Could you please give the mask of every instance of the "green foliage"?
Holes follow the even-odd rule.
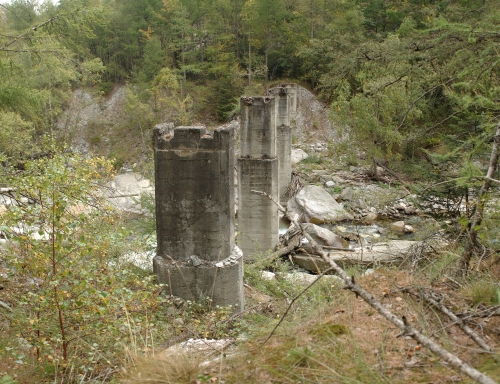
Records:
[[[321,155],[315,154],[310,154],[307,158],[303,159],[301,163],[306,164],[322,164],[324,161],[323,157]]]
[[[155,36],[148,39],[144,47],[144,52],[140,69],[137,80],[141,82],[149,82],[153,80],[160,70],[164,67],[166,59],[166,53],[163,47],[159,38]]]
[[[0,384],[16,384],[17,382],[17,380],[14,380],[11,376],[7,375],[5,375],[0,378]]]
[[[12,332],[27,342],[34,365],[44,365],[47,373],[62,371],[67,373],[78,372],[88,374],[102,366],[112,365],[117,352],[132,333],[137,336],[144,332],[154,332],[158,311],[151,316],[150,311],[162,302],[152,285],[152,277],[142,275],[118,262],[126,232],[116,226],[118,218],[105,205],[95,185],[110,175],[113,166],[106,159],[93,157],[85,158],[56,151],[53,156],[27,162],[23,174],[1,180],[16,189],[16,195],[27,199],[32,203],[13,205],[2,217],[5,227],[10,229],[8,236],[17,243],[5,260],[17,278],[22,278],[29,282],[19,288],[18,304],[10,317]]]
[[[18,114],[11,112],[0,112],[0,125],[2,128],[0,131],[0,158],[6,158],[18,155],[30,148],[32,140],[33,128],[30,123],[23,120]]]
[[[158,121],[171,121],[178,125],[189,125],[193,118],[191,109],[193,101],[189,95],[184,97],[179,76],[169,68],[163,68],[154,79],[152,84],[153,86],[152,90],[155,100],[155,109]]]
[[[485,280],[484,281],[483,276],[479,276],[470,282],[467,286],[463,288],[463,292],[464,296],[470,300],[474,305],[496,305],[500,304],[500,286],[497,282]]]
[[[217,103],[216,116],[219,121],[226,121],[232,118],[234,118],[239,111],[239,99],[243,90],[243,86],[238,69],[233,66],[232,68],[227,68],[228,72],[222,76],[216,84],[217,90],[216,92],[217,96]]]

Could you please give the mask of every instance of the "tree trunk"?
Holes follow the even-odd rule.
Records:
[[[266,97],[268,94],[268,50],[266,47],[265,54],[265,91]]]
[[[494,138],[493,147],[491,152],[490,161],[486,176],[477,197],[473,216],[468,228],[467,233],[466,245],[464,250],[462,253],[457,272],[457,275],[466,276],[468,273],[469,265],[477,244],[478,233],[483,219],[484,206],[488,191],[492,183],[491,179],[493,179],[494,173],[498,165],[500,138],[500,123],[499,121]]]
[[[202,80],[202,84],[205,85],[206,85],[206,75],[204,65],[204,40],[201,36],[201,33],[200,35],[199,41],[200,51],[200,58],[201,66]]]
[[[248,86],[251,86],[251,35],[249,31],[248,40]]]
[[[185,97],[186,90],[185,90],[187,82],[187,76],[185,66],[185,45],[183,42],[182,46],[181,53],[183,76],[183,83],[181,87],[181,99],[184,99]],[[183,34],[183,41],[185,40],[185,36]]]
[[[310,8],[311,6],[310,13],[310,38],[313,39],[314,37],[314,0],[311,0],[310,3]]]

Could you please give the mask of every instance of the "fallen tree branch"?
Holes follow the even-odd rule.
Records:
[[[11,313],[13,310],[9,305],[2,301],[0,301],[0,307],[2,307],[10,311]]]
[[[269,261],[271,261],[275,259],[288,254],[298,248],[298,245],[293,244],[289,244],[289,245],[276,251],[270,255],[266,258]]]
[[[465,312],[463,312],[456,315],[460,317],[460,318],[465,319],[477,317],[482,318],[487,318],[495,316],[500,316],[500,306],[491,306],[493,307],[482,308],[484,309]]]
[[[330,265],[331,267],[344,282],[346,284],[345,289],[352,291],[355,295],[360,297],[391,323],[401,330],[401,335],[407,336],[411,337],[437,355],[455,369],[465,374],[471,378],[482,384],[499,384],[482,373],[463,361],[458,357],[445,349],[434,341],[424,335],[414,327],[410,325],[404,315],[401,320],[370,293],[363,288],[339,266],[332,260],[328,256],[314,240],[295,219],[287,215],[286,211],[273,197],[266,193],[261,191],[252,190],[251,192],[259,194],[268,198],[276,204],[277,206],[293,224],[302,229],[302,233],[308,240],[311,245],[324,261]]]
[[[447,316],[465,333],[477,344],[483,349],[488,352],[493,352],[493,349],[473,330],[469,327],[454,313],[441,302],[436,300],[426,293],[421,289],[419,289],[419,293],[415,292],[408,287],[400,287],[401,291],[405,292],[417,297],[422,298],[426,301],[433,306],[438,309]]]

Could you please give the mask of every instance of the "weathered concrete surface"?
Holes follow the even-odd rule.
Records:
[[[160,256],[156,256],[153,260],[153,269],[160,283],[167,284],[164,291],[168,294],[180,297],[186,300],[197,301],[202,301],[208,298],[212,299],[212,305],[227,306],[231,305],[236,312],[244,310],[243,287],[243,259],[241,250],[236,246],[234,252],[227,258],[218,262],[202,260],[198,258],[193,258],[188,261],[183,261],[169,260]]]
[[[246,157],[255,158],[272,158],[276,157],[276,120],[275,103],[276,101],[274,97],[242,97],[240,103],[240,156],[246,158]]]
[[[179,127],[172,130],[167,126],[156,126],[154,132],[156,199],[157,246],[157,255],[154,259],[154,270],[160,283],[167,284],[167,292],[185,299],[200,301],[210,296],[214,305],[231,305],[243,310],[242,260],[241,253],[234,242],[234,128],[219,128],[211,134],[203,127]]]
[[[417,241],[392,240],[386,243],[376,244],[371,247],[355,248],[354,252],[340,251],[330,252],[329,257],[342,267],[345,268],[354,265],[371,265],[384,264],[399,261],[414,247],[422,243]],[[303,268],[313,272],[320,273],[330,267],[325,261],[318,256],[314,255],[293,255],[293,261]]]
[[[290,126],[290,98],[288,94],[288,88],[284,87],[275,87],[270,90],[270,94],[276,98],[276,127],[283,126]]]
[[[352,215],[345,211],[342,205],[336,202],[334,198],[326,191],[323,188],[313,185],[303,187],[296,196],[288,201],[287,208],[288,214],[289,214],[303,222],[310,222],[314,224],[318,224],[329,223],[352,219]]]
[[[290,99],[290,113],[292,117],[297,112],[298,92],[298,85],[295,83],[284,83],[276,86],[276,88],[286,88]]]
[[[238,245],[242,250],[245,256],[246,261],[252,260],[252,254],[259,251],[266,251],[275,247],[279,239],[279,221],[278,210],[275,204],[266,197],[250,192],[254,190],[265,192],[277,199],[278,193],[278,179],[277,175],[278,167],[278,159],[256,159],[240,158],[238,161],[238,179],[239,200],[238,223]]]
[[[208,260],[221,260],[231,253],[234,247],[234,179],[233,175],[234,161],[234,132],[231,128],[215,131],[213,137],[202,127],[177,127],[174,135],[155,129],[155,147],[156,213],[158,244],[158,255],[163,256],[168,255],[177,260],[185,260],[193,254]]]
[[[284,87],[275,87],[270,90],[276,99],[276,151],[279,162],[278,176],[279,178],[279,193],[280,201],[284,203],[288,200],[285,194],[286,189],[291,180],[291,174],[292,166],[291,162],[292,148],[292,133],[290,125],[290,98],[288,95],[288,88]]]
[[[291,154],[292,135],[290,126],[281,125],[276,128],[277,141],[276,145],[277,149],[277,155],[279,162],[278,176],[279,180],[279,194],[281,202],[286,202],[288,198],[285,194],[285,191],[291,180],[292,165]]]

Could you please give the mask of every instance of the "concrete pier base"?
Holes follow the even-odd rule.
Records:
[[[171,260],[157,255],[153,260],[153,269],[159,282],[166,285],[164,290],[167,294],[196,302],[205,302],[208,298],[213,305],[226,306],[232,306],[235,313],[243,310],[244,306],[243,267],[243,254],[236,246],[231,256],[216,263],[202,260],[195,257],[188,261],[181,261]]]
[[[253,190],[265,192],[271,195],[274,199],[278,200],[278,159],[262,159],[240,158],[238,161],[238,185],[239,201],[238,224],[238,245],[244,253],[245,261],[253,261],[256,252],[264,252],[274,248],[278,242],[279,238],[279,221],[278,210],[276,206],[271,200],[264,196],[251,192]]]

